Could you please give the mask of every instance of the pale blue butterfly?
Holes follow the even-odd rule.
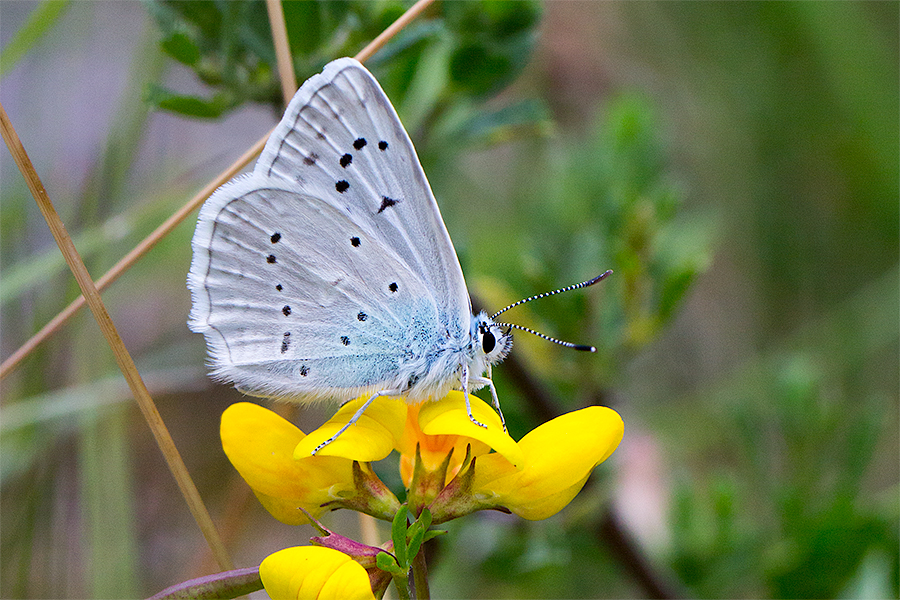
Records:
[[[511,327],[536,332],[492,319],[520,301],[491,316],[473,313],[460,264],[413,146],[392,105],[372,75],[356,60],[342,57],[302,84],[266,145],[252,173],[239,176],[217,190],[202,207],[192,243],[193,258],[187,282],[194,302],[188,326],[206,337],[215,378],[232,382],[245,393],[303,402],[321,399],[347,400],[363,394],[373,394],[345,427],[318,449],[337,438],[379,396],[404,396],[410,403],[439,399],[452,389],[464,390],[469,418],[481,426],[472,414],[467,393],[487,386],[499,413],[499,400],[490,376],[490,366],[502,360],[512,347]],[[609,272],[595,279],[550,293],[592,285]],[[541,336],[575,348],[593,350],[590,346],[578,346]]]

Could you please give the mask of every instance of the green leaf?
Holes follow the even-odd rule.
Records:
[[[386,572],[398,575],[404,575],[407,571],[400,566],[394,556],[387,552],[381,552],[376,555],[376,566],[380,569]]]
[[[157,5],[169,21],[169,23],[186,22],[197,28],[198,32],[205,37],[214,38],[222,35],[223,20],[221,3],[217,3],[206,0],[168,0],[160,2],[150,2],[149,5]],[[154,16],[160,17],[158,12],[154,11]]]
[[[439,100],[447,88],[447,74],[450,46],[440,35],[433,42],[425,44],[421,50],[416,65],[414,74],[398,108],[398,112],[402,117],[404,125],[409,131],[418,131],[428,115],[432,113]]]
[[[208,119],[220,117],[226,112],[234,107],[234,104],[226,94],[222,93],[215,94],[212,99],[205,99],[195,96],[181,95],[152,83],[148,88],[145,98],[147,102],[159,109],[191,117]]]
[[[31,48],[37,44],[40,40],[55,24],[69,5],[68,0],[44,0],[32,11],[26,21],[5,46],[0,53],[0,77],[4,76]]]
[[[423,542],[426,542],[439,536],[447,534],[449,532],[446,530],[439,530],[429,530],[425,533],[424,537]]]
[[[160,45],[164,52],[176,60],[188,66],[193,66],[198,63],[200,56],[200,51],[198,47],[190,37],[182,32],[174,32],[161,41]]]
[[[419,526],[414,525],[410,530],[407,553],[409,556],[414,558],[418,553],[422,544],[426,530]]]
[[[409,527],[408,534],[408,548],[407,555],[413,559],[418,553],[424,540],[432,521],[432,516],[429,510],[425,508],[418,519]]]
[[[431,525],[432,521],[432,514],[428,508],[424,508],[417,521],[426,531]]]
[[[409,563],[409,556],[407,553],[407,534],[408,526],[407,522],[408,510],[408,506],[404,505],[398,511],[393,520],[391,530],[391,536],[394,546],[394,553],[398,563],[402,567],[408,567]]]
[[[462,35],[476,36],[496,42],[501,42],[513,36],[533,30],[537,25],[541,12],[541,3],[531,0],[487,0],[480,2],[459,2],[447,3],[444,8],[448,27]]]
[[[322,46],[327,44],[330,34],[342,24],[346,24],[353,7],[349,2],[283,2],[282,4],[289,43],[294,55],[309,55],[321,50]]]
[[[505,56],[494,52],[485,45],[475,42],[457,48],[452,55],[450,63],[450,73],[451,79],[457,86],[477,95],[484,94],[495,90],[497,83],[509,77],[513,68],[511,61]]]

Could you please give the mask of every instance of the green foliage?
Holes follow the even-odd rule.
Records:
[[[701,595],[757,596],[791,598],[824,598],[840,596],[870,551],[896,556],[896,508],[874,504],[862,510],[853,501],[863,493],[863,481],[884,428],[877,401],[865,401],[849,409],[841,409],[827,398],[824,390],[835,384],[834,376],[821,371],[819,358],[800,352],[781,357],[771,379],[760,383],[762,389],[751,388],[731,409],[734,430],[729,433],[743,452],[732,456],[705,481],[680,480],[675,501],[672,563],[682,581]],[[748,579],[747,572],[763,573],[762,579]]]
[[[511,289],[496,289],[490,281],[475,280],[474,292],[490,312],[516,299],[588,279],[610,268],[614,274],[592,288],[546,298],[504,314],[503,318],[573,342],[597,345],[598,354],[589,356],[553,348],[527,334],[516,334],[516,356],[560,387],[560,397],[575,405],[600,396],[604,388],[613,384],[626,361],[647,344],[653,341],[680,305],[692,281],[708,264],[712,237],[710,220],[695,217],[688,222],[679,211],[683,196],[667,161],[659,132],[661,125],[647,101],[632,95],[622,95],[604,106],[593,127],[583,135],[514,146],[516,179],[503,188],[504,179],[488,172],[473,187],[483,199],[484,215],[492,215],[514,242],[503,246],[493,235],[454,235],[465,269],[506,274],[504,278],[517,284]],[[470,202],[473,189],[456,185],[449,193],[461,193],[456,203]],[[592,368],[579,371],[589,361]],[[461,172],[447,177],[466,177]],[[503,378],[502,366],[495,371]]]
[[[703,271],[708,262],[710,234],[702,222],[694,222],[689,237],[681,234],[678,209],[681,203],[681,194],[672,177],[659,136],[660,126],[647,103],[636,97],[621,97],[611,102],[591,139],[581,146],[556,156],[559,175],[547,179],[560,186],[545,193],[543,201],[550,204],[546,216],[561,215],[559,237],[574,240],[563,254],[551,247],[537,247],[538,257],[550,276],[563,258],[577,256],[581,265],[592,262],[602,269],[605,264],[615,272],[609,283],[616,297],[592,323],[581,323],[580,328],[603,332],[602,352],[607,353],[604,362],[616,360],[613,370],[619,372],[622,359],[654,339],[680,302],[695,276]],[[582,241],[590,245],[594,256],[576,247]],[[576,215],[591,215],[590,219],[579,219]]]
[[[150,90],[148,100],[159,108],[192,117],[216,118],[249,100],[263,102],[277,102],[280,96],[278,82],[273,72],[274,52],[264,2],[222,2],[200,1],[174,2],[146,2],[147,7],[156,19],[163,33],[160,48],[172,58],[191,68],[204,83],[221,91],[209,99],[180,95],[155,84]]]
[[[386,553],[377,554],[378,567],[395,575],[406,576],[412,566],[413,560],[419,552],[424,542],[441,535],[446,532],[439,530],[428,531],[432,521],[431,513],[427,508],[423,509],[422,514],[410,524],[408,520],[409,510],[404,504],[394,517],[391,527],[391,537],[393,544],[393,555]]]
[[[380,52],[372,67],[397,106],[411,105],[413,100],[434,105],[461,97],[491,95],[512,81],[526,64],[535,41],[540,5],[532,0],[509,2],[449,2],[418,20]],[[163,32],[159,48],[173,59],[193,70],[200,80],[217,91],[209,98],[183,95],[156,85],[151,88],[147,100],[160,109],[196,118],[216,118],[250,100],[282,107],[281,89],[276,72],[275,52],[264,0],[217,2],[206,0],[147,0],[146,4]],[[338,56],[353,55],[402,14],[408,4],[393,0],[383,2],[322,0],[314,2],[284,2],[283,10],[294,66],[300,78],[307,77]],[[421,117],[433,112],[435,106],[417,109]]]
[[[533,2],[508,2],[497,0],[489,0],[481,3],[465,2],[446,3],[445,16],[448,31],[454,36],[455,42],[449,61],[450,81],[456,89],[464,93],[483,94],[492,94],[511,82],[526,64],[536,38],[536,26],[540,16],[540,6]]]

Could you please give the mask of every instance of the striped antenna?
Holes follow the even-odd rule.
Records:
[[[564,341],[545,335],[530,328],[510,323],[495,323],[495,325],[502,327],[507,327],[512,328],[530,333],[548,341],[558,344],[565,347],[577,350],[591,352],[596,352],[596,348],[594,346],[574,344],[574,343]]]
[[[612,269],[607,271],[596,277],[590,280],[575,284],[562,288],[523,299],[511,304],[492,315],[491,321],[501,314],[519,305],[535,300],[565,292],[590,286],[600,281],[612,273]],[[584,349],[593,348],[589,346],[583,347],[553,339],[528,329],[513,325],[512,327],[533,333],[548,340],[565,345],[569,345],[578,349]]]

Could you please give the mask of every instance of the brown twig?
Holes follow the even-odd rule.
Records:
[[[40,209],[99,326],[114,354],[116,361],[128,384],[184,496],[193,515],[222,569],[233,569],[233,565],[208,513],[172,439],[137,369],[105,307],[98,291],[51,201],[4,109],[0,103],[0,125],[2,136]]]
[[[265,0],[276,53],[276,59],[285,105],[289,103],[298,88],[296,75],[292,59],[281,0]]]
[[[360,62],[364,62],[368,59],[391,39],[424,11],[435,0],[419,0],[394,22],[354,57]]]
[[[670,584],[656,573],[645,556],[621,523],[616,513],[612,508],[608,508],[594,530],[595,536],[610,548],[614,557],[625,566],[634,579],[638,582],[648,598],[659,600],[667,600],[681,597]]]

